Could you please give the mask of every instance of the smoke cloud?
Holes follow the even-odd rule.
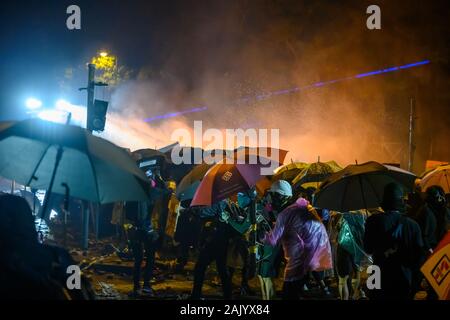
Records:
[[[430,141],[448,133],[449,124],[447,119],[438,119],[441,123],[432,129],[436,135],[430,135],[428,109],[435,96],[428,83],[436,67],[426,66],[314,88],[299,93],[275,96],[261,101],[254,99],[244,102],[242,98],[255,96],[277,90],[345,77],[360,73],[427,59],[433,60],[440,49],[433,44],[441,34],[438,21],[429,18],[436,8],[382,1],[382,30],[374,31],[366,29],[366,8],[371,3],[360,1],[353,5],[345,5],[331,1],[264,1],[214,2],[184,1],[177,13],[165,25],[161,37],[152,40],[161,53],[160,65],[143,68],[138,76],[117,88],[111,98],[111,111],[104,136],[120,145],[131,149],[146,148],[159,148],[174,142],[170,139],[173,131],[182,127],[192,131],[193,120],[202,120],[205,128],[247,128],[280,129],[280,147],[289,150],[288,159],[303,161],[334,160],[343,165],[371,160],[400,163],[404,168],[407,161],[410,98],[415,97],[417,115],[420,119],[416,125],[417,163],[416,171],[421,171],[425,159],[445,160],[450,158],[449,146],[436,142],[434,152],[429,150]],[[208,106],[208,110],[146,123],[143,119],[200,106]],[[446,81],[435,80],[435,87],[445,86]],[[414,17],[420,20],[420,29]]]

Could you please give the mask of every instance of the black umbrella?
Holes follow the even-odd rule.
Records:
[[[412,190],[416,176],[412,173],[393,166],[385,165],[372,161],[359,165],[350,165],[340,171],[333,174],[323,182],[317,191],[314,195],[314,206],[321,208],[325,208],[341,212],[345,212],[362,209],[368,209],[380,207],[383,197],[384,187],[391,182],[399,183],[408,192]]]
[[[104,139],[94,136],[84,129],[79,127],[54,123],[37,119],[30,119],[13,124],[0,131],[0,175],[35,189],[45,189],[50,193],[66,194],[66,187],[70,189],[70,195],[78,198],[103,204],[118,201],[140,201],[148,199],[148,180],[143,172],[137,166],[135,162],[125,150]]]

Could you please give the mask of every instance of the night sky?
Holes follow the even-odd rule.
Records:
[[[448,134],[450,98],[449,75],[450,37],[448,1],[377,1],[382,10],[382,30],[370,31],[365,27],[366,17],[365,10],[373,1],[296,1],[292,0],[208,1],[135,1],[98,0],[92,1],[1,1],[0,84],[0,120],[26,118],[24,100],[30,96],[37,96],[49,105],[62,95],[74,103],[84,104],[85,94],[76,90],[76,86],[84,86],[82,75],[73,82],[71,92],[63,92],[60,86],[66,67],[81,69],[97,51],[104,48],[118,56],[119,63],[134,71],[132,80],[144,78],[158,84],[164,97],[162,101],[169,102],[166,112],[182,110],[187,107],[232,100],[246,95],[311,83],[426,59],[431,60],[431,65],[422,69],[361,83],[360,91],[364,92],[357,102],[363,105],[367,101],[382,101],[384,107],[401,103],[414,95],[422,109],[419,131],[427,133],[417,139],[422,139],[422,159],[427,158],[429,151],[426,146],[433,140],[440,140]],[[82,30],[70,31],[66,28],[66,7],[71,4],[79,4],[82,14]],[[354,85],[343,85],[324,93],[324,98],[334,102],[340,92],[354,96],[359,91]],[[437,144],[438,158],[450,158],[448,143]],[[149,103],[147,116],[153,116],[165,111],[161,105],[153,108]],[[430,134],[434,117],[438,117],[440,122],[437,136]],[[368,97],[372,91],[378,94],[376,100]],[[295,104],[309,98],[297,97]],[[288,108],[292,101],[282,101]]]

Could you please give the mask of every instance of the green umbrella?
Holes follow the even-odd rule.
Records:
[[[283,180],[290,182],[302,171],[309,166],[308,165],[307,163],[299,162],[292,162],[290,163],[282,166],[276,169],[272,178],[272,181]]]
[[[292,185],[301,185],[313,182],[317,184],[317,185],[333,173],[343,170],[336,162],[332,161],[326,162],[322,162],[318,161],[309,165],[296,176],[292,181]]]

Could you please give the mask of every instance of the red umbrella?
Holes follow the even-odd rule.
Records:
[[[210,168],[201,182],[197,190],[191,203],[191,206],[209,206],[219,201],[229,197],[239,192],[247,190],[255,186],[257,182],[265,177],[262,170],[268,166],[269,160],[277,162],[276,166],[283,162],[285,156],[288,151],[274,149],[269,153],[263,155],[269,154],[268,158],[259,155],[257,163],[249,162],[249,155],[254,156],[253,150],[248,150],[239,155],[235,154],[234,158],[226,158],[221,162]],[[274,153],[279,152],[275,159],[270,156],[276,154]],[[238,159],[245,160],[245,163],[239,163]]]
[[[260,170],[263,165],[253,164],[232,164],[220,163],[215,165],[208,171],[197,189],[190,206],[209,206],[232,195],[242,191],[245,191],[254,186],[262,177]]]

